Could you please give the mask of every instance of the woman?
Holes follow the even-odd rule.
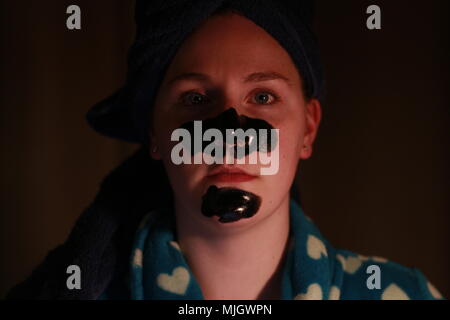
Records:
[[[80,219],[66,243],[52,252],[28,280],[11,291],[10,297],[108,299],[440,299],[440,294],[419,271],[375,257],[367,257],[332,247],[290,195],[299,160],[306,160],[311,156],[320,121],[324,84],[316,43],[310,31],[311,17],[311,2],[298,3],[263,1],[198,1],[198,6],[188,7],[187,1],[175,1],[170,5],[157,1],[153,4],[139,0],[136,7],[137,39],[130,52],[129,74],[126,86],[90,111],[88,119],[94,128],[105,135],[143,144],[143,148],[106,178],[96,199]],[[201,121],[213,129],[262,128],[277,129],[278,135],[266,150],[258,149],[253,153],[273,156],[275,170],[270,174],[261,174],[265,164],[248,162],[252,152],[247,152],[243,163],[204,163],[209,155],[201,148],[202,161],[193,164],[174,162],[174,151],[178,143],[173,134],[184,128],[188,133],[195,121]],[[79,265],[83,275],[81,290],[67,290],[65,267]],[[223,149],[222,157],[237,146],[222,143],[215,153]],[[381,280],[369,279],[366,270],[381,272]],[[183,159],[193,159],[196,153],[185,156],[188,148],[183,151]],[[169,20],[169,26],[154,21]],[[262,139],[257,133],[253,138]]]

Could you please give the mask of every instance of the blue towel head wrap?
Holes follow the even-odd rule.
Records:
[[[136,38],[128,53],[128,73],[124,86],[106,99],[98,103],[89,110],[86,116],[88,122],[98,133],[130,142],[148,144],[148,125],[149,113],[158,89],[167,69],[181,44],[200,23],[218,11],[229,9],[237,11],[264,29],[278,41],[290,55],[302,76],[307,96],[322,100],[324,96],[324,79],[317,41],[311,29],[313,18],[313,0],[207,0],[152,0],[137,0],[135,10]]]

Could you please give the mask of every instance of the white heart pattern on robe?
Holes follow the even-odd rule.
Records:
[[[307,252],[309,256],[310,257],[315,260],[316,260],[320,259],[322,255],[327,256],[327,252],[326,248],[324,244],[321,240],[316,237],[310,234],[307,240]]]
[[[340,254],[337,254],[337,259],[341,262],[343,270],[348,273],[352,274],[356,273],[362,264],[364,262],[358,257],[350,256],[346,258]]]
[[[322,289],[320,285],[316,283],[309,285],[306,293],[302,293],[298,294],[294,297],[294,300],[322,300],[323,296]]]
[[[409,296],[399,287],[395,284],[391,284],[386,288],[382,294],[381,299],[384,300],[410,300]]]
[[[160,288],[169,292],[181,295],[184,295],[188,286],[190,278],[189,271],[185,268],[180,266],[174,269],[171,275],[164,273],[158,275],[157,279],[157,283]]]

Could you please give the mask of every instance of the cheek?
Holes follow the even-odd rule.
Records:
[[[277,185],[281,184],[286,185],[284,189],[289,189],[292,181],[294,179],[298,164],[299,158],[299,154],[296,148],[291,144],[295,142],[288,140],[281,141],[279,155],[279,170],[278,174],[273,177],[277,180]]]
[[[296,122],[288,123],[284,126],[279,127],[279,136],[280,150],[280,167],[292,165],[293,162],[297,163],[299,159],[301,150],[303,143],[304,133],[302,123],[299,118]]]
[[[205,191],[203,180],[207,172],[207,169],[205,165],[184,164],[178,165],[173,164],[170,158],[163,158],[164,165],[172,188],[175,194],[175,197],[179,199],[184,203],[193,205],[195,207],[199,206],[201,198]]]
[[[152,132],[154,136],[155,141],[157,145],[162,159],[170,159],[172,149],[179,141],[171,141],[172,134],[177,127],[177,125],[173,124],[170,120],[165,117],[158,115],[158,117],[155,117],[153,123],[153,130]]]
[[[277,174],[272,176],[267,176],[267,182],[277,186],[278,190],[282,190],[282,192],[287,192],[290,188],[293,180],[294,180],[300,158],[301,144],[299,141],[302,141],[303,135],[300,126],[289,125],[287,124],[284,126],[279,126],[279,169]]]

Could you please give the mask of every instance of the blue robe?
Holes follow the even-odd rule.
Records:
[[[368,257],[346,250],[334,248],[321,234],[319,230],[296,202],[291,199],[290,206],[290,233],[289,246],[283,269],[281,299],[286,300],[393,300],[406,300],[413,299],[428,300],[441,299],[442,297],[436,289],[418,269],[404,266],[380,257]],[[175,238],[174,215],[168,208],[147,213],[136,232],[133,248],[130,259],[130,271],[128,277],[120,280],[122,291],[110,287],[99,299],[166,299],[171,300],[180,299],[199,300],[204,299],[200,287],[184,257]]]

